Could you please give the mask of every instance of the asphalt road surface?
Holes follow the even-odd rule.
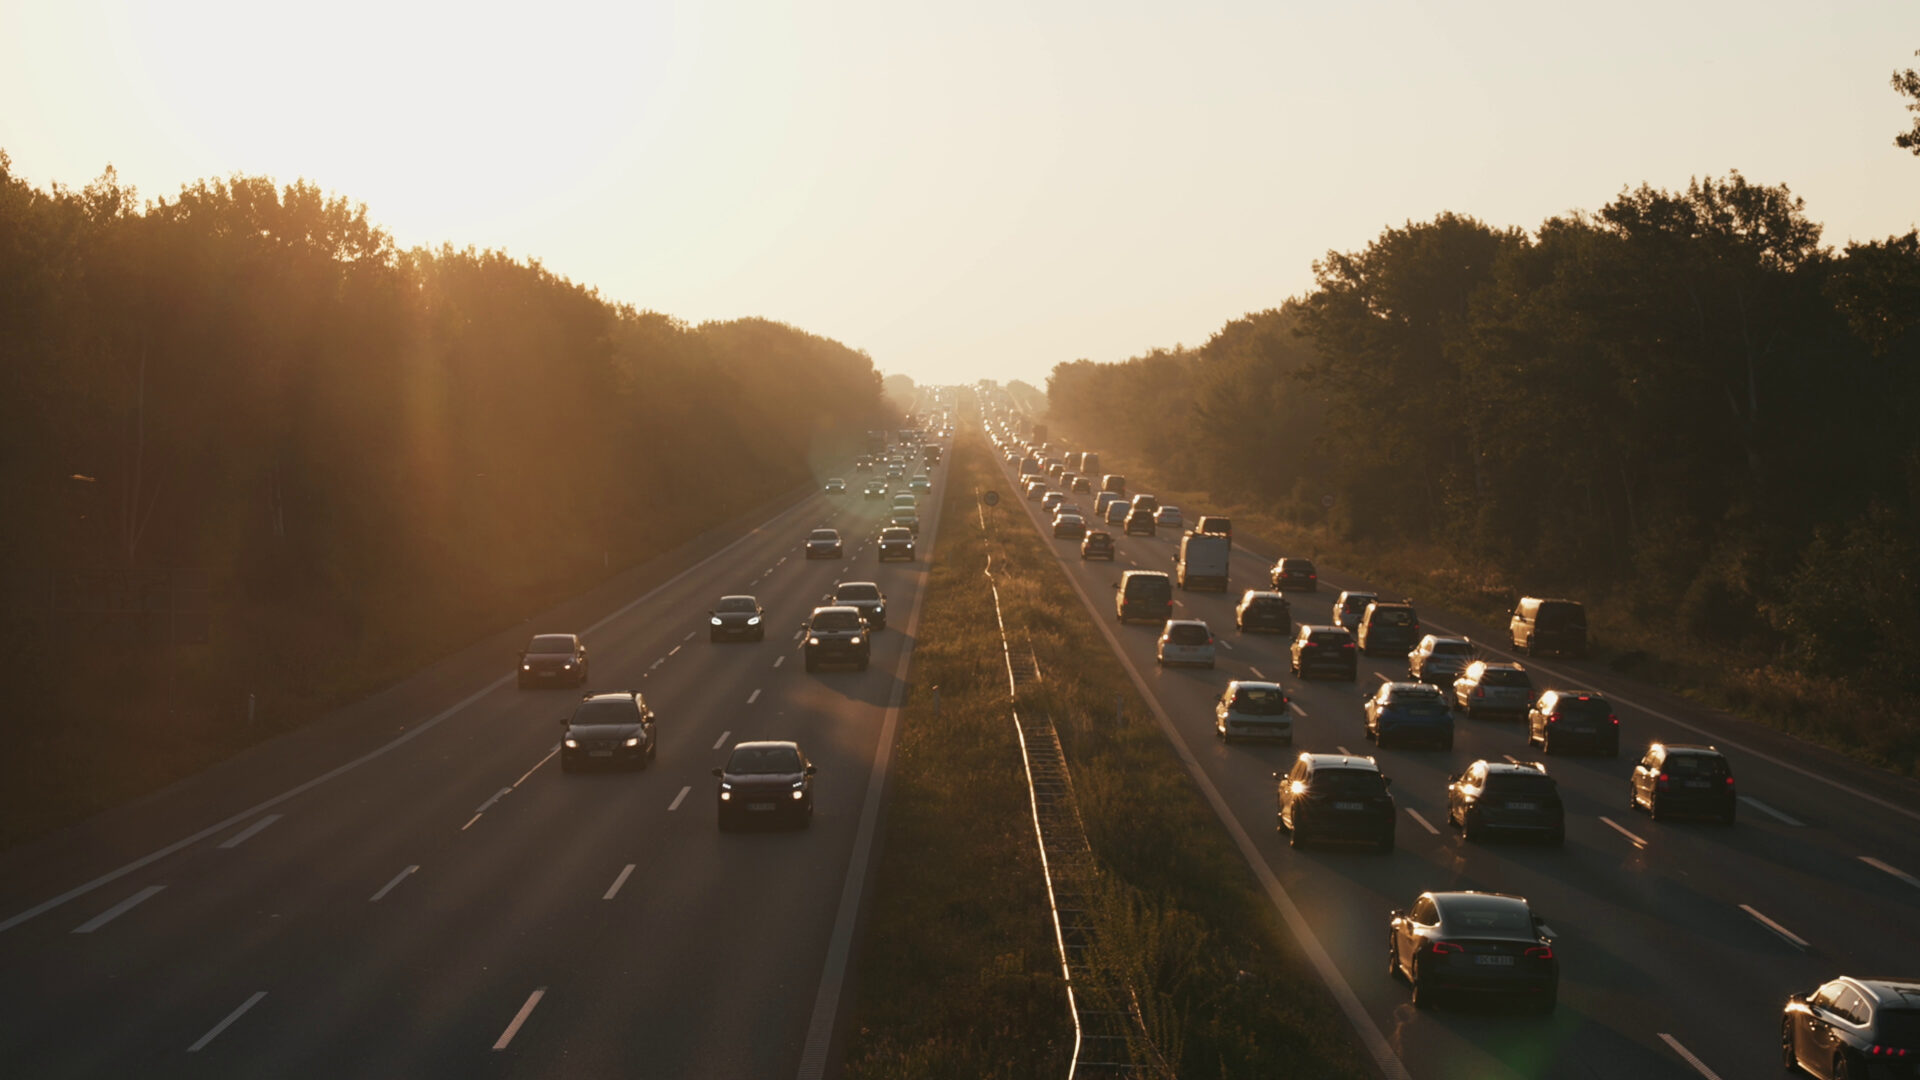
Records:
[[[679,572],[630,595],[599,593],[495,638],[304,731],[253,749],[191,781],[0,859],[0,1072],[10,1077],[209,1076],[255,1077],[816,1076],[826,1064],[884,773],[926,562],[877,564],[874,543],[885,502],[844,495],[811,494],[738,538],[685,554]],[[658,714],[659,758],[644,772],[562,774],[554,750],[577,690],[516,690],[514,648],[533,631],[581,631],[589,644],[593,689],[641,689]],[[815,820],[806,831],[717,832],[713,768],[738,739],[796,738],[818,767]],[[797,630],[838,580],[876,580],[889,598],[889,628],[876,636],[871,669],[804,673]],[[765,642],[710,644],[707,612],[724,593],[755,593],[770,612]],[[837,527],[848,539],[846,560],[806,560],[801,542],[817,526]],[[937,499],[923,498],[922,553],[937,531]]]
[[[1437,1080],[1535,1077],[1730,1080],[1779,1075],[1779,1022],[1784,998],[1840,974],[1915,976],[1920,965],[1920,787],[1770,731],[1676,700],[1586,661],[1527,660],[1538,688],[1585,687],[1611,692],[1623,733],[1620,759],[1556,755],[1546,760],[1567,808],[1565,849],[1497,841],[1469,844],[1445,822],[1447,778],[1477,759],[1543,760],[1518,722],[1457,718],[1454,750],[1376,749],[1363,736],[1362,700],[1385,678],[1406,678],[1405,657],[1361,658],[1358,682],[1302,682],[1290,676],[1286,636],[1236,633],[1232,609],[1245,588],[1266,589],[1273,553],[1235,548],[1227,593],[1176,592],[1175,618],[1205,618],[1220,641],[1217,670],[1159,669],[1154,658],[1157,628],[1115,620],[1112,585],[1126,569],[1171,570],[1179,529],[1163,529],[1157,538],[1121,536],[1119,526],[1100,526],[1116,535],[1116,562],[1081,562],[1077,542],[1049,539],[1104,633],[1163,715],[1169,733],[1285,916],[1289,906],[1385,1075]],[[1562,975],[1558,1009],[1551,1018],[1520,1015],[1493,1006],[1415,1011],[1405,986],[1387,975],[1386,920],[1425,889],[1477,889],[1525,895],[1554,931]],[[1276,828],[1273,772],[1285,772],[1297,752],[1341,750],[1377,755],[1399,808],[1396,851],[1389,855],[1324,848],[1292,850]],[[1731,760],[1742,798],[1736,826],[1679,820],[1656,823],[1627,807],[1627,777],[1645,746],[1655,740],[1717,743]],[[1297,703],[1294,745],[1221,745],[1214,736],[1213,705],[1229,678],[1278,679]],[[1425,631],[1469,635],[1488,658],[1509,659],[1505,631],[1421,607]],[[1296,621],[1328,623],[1337,591],[1366,585],[1322,567],[1319,594],[1291,594]],[[1041,508],[1018,495],[1010,465],[1007,494],[1040,527]],[[1189,523],[1206,508],[1183,507]],[[1090,512],[1092,496],[1071,497]]]

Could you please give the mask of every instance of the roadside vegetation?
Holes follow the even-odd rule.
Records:
[[[1064,1076],[1072,1040],[985,570],[989,552],[1009,636],[1034,650],[1043,681],[1022,693],[1022,707],[1051,715],[1061,736],[1093,852],[1106,871],[1100,960],[1127,976],[1157,1047],[1182,1077],[1364,1076],[1350,1031],[1100,635],[1054,558],[1015,507],[1002,506],[983,535],[974,492],[1006,487],[971,419],[956,440],[909,696],[905,707],[874,903],[861,951],[850,1078]]]
[[[1229,323],[1202,347],[1156,351],[1119,364],[1060,364],[1049,381],[1049,418],[1059,433],[1191,509],[1229,511],[1275,541],[1424,600],[1500,623],[1518,595],[1567,595],[1586,600],[1597,646],[1617,667],[1911,776],[1920,762],[1920,574],[1920,430],[1909,419],[1920,407],[1920,232],[1828,249],[1798,197],[1738,175],[1694,180],[1685,190],[1629,189],[1595,213],[1552,218],[1530,233],[1451,214],[1386,230],[1363,250],[1327,255],[1309,295]]]

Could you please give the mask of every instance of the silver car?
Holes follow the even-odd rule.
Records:
[[[1178,665],[1194,665],[1212,669],[1215,665],[1215,649],[1214,638],[1207,623],[1202,620],[1167,620],[1157,643],[1157,661],[1161,666]]]
[[[1475,661],[1468,665],[1460,677],[1453,682],[1454,697],[1457,707],[1466,712],[1470,719],[1493,713],[1524,718],[1533,704],[1535,692],[1529,675],[1521,665],[1514,663]]]
[[[1334,602],[1332,609],[1332,621],[1350,631],[1357,631],[1359,623],[1368,606],[1378,600],[1378,595],[1370,592],[1343,591]]]
[[[1291,745],[1293,738],[1293,725],[1289,699],[1283,688],[1277,683],[1251,680],[1232,680],[1216,704],[1216,734],[1225,743],[1239,739],[1277,739]]]
[[[1464,638],[1431,635],[1425,635],[1408,655],[1409,678],[1449,689],[1473,658],[1473,647],[1470,641]]]

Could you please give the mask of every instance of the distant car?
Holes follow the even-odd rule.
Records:
[[[1215,709],[1215,731],[1220,740],[1230,743],[1237,739],[1278,739],[1290,745],[1293,740],[1293,722],[1288,695],[1278,683],[1252,680],[1231,680],[1217,702]]]
[[[1162,625],[1172,614],[1172,579],[1165,572],[1133,570],[1122,573],[1121,582],[1116,583],[1116,614],[1121,624],[1136,619]]]
[[[1141,534],[1149,536],[1156,536],[1156,524],[1153,511],[1135,506],[1124,518],[1124,534],[1129,535]]]
[[[920,530],[920,520],[916,512],[909,510],[895,510],[888,516],[888,527],[897,528],[905,528],[912,534],[916,535]]]
[[[517,681],[519,688],[562,684],[580,686],[588,682],[589,660],[584,642],[575,634],[540,634],[532,637],[526,649],[521,652]]]
[[[1389,928],[1390,974],[1412,985],[1412,1002],[1418,1009],[1431,1009],[1441,994],[1495,994],[1517,997],[1537,1013],[1550,1014],[1556,1006],[1559,970],[1551,939],[1544,934],[1542,922],[1522,896],[1477,892],[1423,892],[1409,910],[1391,912]]]
[[[1494,831],[1538,837],[1554,847],[1565,844],[1564,809],[1555,779],[1547,775],[1545,766],[1537,762],[1512,762],[1479,760],[1448,781],[1448,822],[1461,828],[1464,839],[1474,843]]]
[[[1049,492],[1047,485],[1040,481],[1033,481],[1028,484],[1026,491],[1026,501],[1042,501]]]
[[[1424,742],[1448,751],[1453,747],[1454,731],[1452,713],[1438,688],[1418,682],[1384,682],[1363,706],[1366,736],[1383,748],[1390,743]]]
[[[560,753],[561,771],[572,772],[584,766],[599,764],[645,769],[657,754],[654,714],[638,692],[624,691],[589,695],[576,705],[571,715],[561,720],[564,731]]]
[[[864,488],[864,498],[884,498],[888,491],[888,487],[884,481],[876,479],[868,481]]]
[[[1162,666],[1191,665],[1213,669],[1216,661],[1214,638],[1207,624],[1201,620],[1170,620],[1164,626],[1157,645],[1157,662]]]
[[[1083,560],[1103,559],[1111,562],[1115,557],[1115,546],[1111,534],[1102,530],[1087,531],[1081,542],[1080,551]]]
[[[916,474],[909,479],[909,486],[912,491],[924,493],[931,491],[931,479],[925,474]]]
[[[1317,592],[1317,569],[1311,560],[1294,557],[1283,557],[1277,561],[1270,574],[1272,588],[1281,591]]]
[[[1610,757],[1617,757],[1620,749],[1619,719],[1604,695],[1582,691],[1548,690],[1535,701],[1528,713],[1528,742],[1539,745],[1544,753],[1552,754],[1567,749],[1584,749]]]
[[[1305,679],[1316,673],[1330,672],[1351,682],[1357,680],[1357,650],[1350,632],[1339,626],[1298,624],[1290,648],[1291,671],[1297,677]]]
[[[1583,605],[1573,600],[1526,597],[1520,600],[1510,618],[1509,633],[1512,650],[1532,655],[1550,653],[1578,658],[1587,655],[1587,622]]]
[[[1842,975],[1807,994],[1791,994],[1784,1007],[1781,1026],[1781,1061],[1787,1072],[1803,1071],[1822,1080],[1855,1079],[1875,1076],[1910,1077],[1920,1074],[1915,1062],[1920,1056],[1920,979],[1888,978],[1859,978]]]
[[[789,741],[754,741],[735,744],[725,765],[711,770],[719,782],[715,793],[719,828],[724,832],[759,819],[788,822],[804,829],[810,823],[814,808],[813,779],[817,771],[796,743]]]
[[[1236,608],[1236,626],[1242,632],[1267,632],[1291,634],[1294,626],[1290,603],[1286,597],[1278,592],[1247,590]]]
[[[1078,514],[1061,513],[1056,515],[1052,523],[1052,535],[1056,538],[1079,540],[1083,539],[1087,532],[1085,521]]]
[[[1066,493],[1057,490],[1047,492],[1041,499],[1042,508],[1049,512],[1055,511],[1059,505],[1065,501]]]
[[[911,529],[900,526],[888,526],[881,530],[877,548],[878,560],[883,562],[892,559],[902,559],[910,561],[915,557],[915,542]]]
[[[1344,590],[1334,602],[1332,610],[1333,621],[1351,631],[1357,631],[1360,621],[1367,607],[1378,599],[1377,593]]]
[[[1673,815],[1711,816],[1730,826],[1736,819],[1737,789],[1729,762],[1715,747],[1705,745],[1652,743],[1630,777],[1630,807],[1647,810],[1657,821]]]
[[[886,599],[879,586],[873,582],[841,582],[834,590],[832,604],[836,606],[851,607],[857,609],[872,631],[884,630],[887,624]]]
[[[1370,656],[1393,653],[1403,654],[1415,646],[1423,635],[1417,613],[1410,603],[1393,603],[1376,601],[1365,608],[1356,631],[1357,642],[1363,653]]]
[[[1142,509],[1152,512],[1157,510],[1160,504],[1157,496],[1149,493],[1138,493],[1131,496],[1130,503],[1131,507],[1137,510]]]
[[[1194,531],[1201,533],[1222,535],[1231,537],[1232,533],[1231,519],[1220,515],[1203,515],[1197,520]]]
[[[1154,514],[1154,524],[1159,527],[1180,528],[1183,524],[1182,511],[1176,506],[1164,506],[1157,509]]]
[[[861,456],[856,459],[855,464],[856,471],[871,471],[874,465],[873,460],[870,456]]]
[[[904,477],[905,473],[905,468],[902,462],[895,461],[888,464],[885,471],[887,477],[891,479]]]
[[[846,481],[842,478],[835,477],[827,479],[824,485],[824,491],[829,494],[841,494],[846,492],[847,488]]]
[[[829,528],[819,528],[811,531],[805,545],[805,557],[809,559],[820,558],[843,558],[842,540],[837,530]]]
[[[853,607],[828,605],[814,608],[805,627],[804,662],[806,672],[814,672],[823,664],[850,664],[865,672],[870,664],[871,636],[861,612]]]
[[[1101,492],[1096,495],[1094,507],[1094,512],[1096,516],[1104,520],[1111,504],[1116,501],[1124,501],[1118,493],[1108,492]]]
[[[1520,664],[1488,661],[1472,661],[1453,683],[1455,706],[1465,711],[1471,720],[1490,715],[1524,716],[1533,703],[1534,690],[1531,678]]]
[[[1124,524],[1130,516],[1130,506],[1123,500],[1116,500],[1108,505],[1103,520],[1109,524]]]
[[[1409,676],[1418,681],[1427,682],[1450,690],[1453,682],[1472,660],[1473,648],[1471,642],[1464,638],[1438,636],[1428,634],[1408,654]]]
[[[715,609],[710,610],[710,641],[717,642],[730,638],[759,641],[765,638],[764,611],[755,597],[748,595],[721,596]]]
[[[1395,847],[1396,805],[1387,790],[1389,781],[1379,770],[1374,758],[1348,755],[1302,752],[1284,777],[1277,776],[1277,827],[1288,833],[1291,847],[1302,848],[1311,842],[1330,841],[1371,844],[1380,853],[1390,853]]]
[[[1092,483],[1089,477],[1085,476],[1076,476],[1070,486],[1070,490],[1076,492],[1089,493],[1093,493]]]

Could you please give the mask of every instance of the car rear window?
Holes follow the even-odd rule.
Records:
[[[840,586],[836,591],[836,598],[842,601],[857,600],[875,600],[880,598],[880,591],[876,585],[860,583],[848,583]]]
[[[640,721],[638,710],[631,700],[618,699],[614,700],[597,700],[582,702],[576,707],[570,722],[576,726],[621,724],[634,724]]]
[[[1603,718],[1611,714],[1610,705],[1603,699],[1592,697],[1563,697],[1556,702],[1555,711],[1564,716]]]
[[[1390,692],[1388,700],[1389,704],[1412,706],[1435,704],[1440,704],[1442,699],[1438,689],[1429,687],[1409,687],[1398,688]]]
[[[1242,687],[1236,693],[1231,706],[1234,711],[1250,715],[1283,715],[1287,710],[1287,700],[1284,693],[1276,689],[1263,687]]]
[[[850,612],[824,612],[815,615],[812,620],[812,629],[817,630],[836,631],[857,630],[863,626],[859,616]]]
[[[1360,611],[1375,601],[1374,597],[1362,594],[1350,596],[1343,602],[1343,611]]]
[[[1171,584],[1163,574],[1152,574],[1129,577],[1125,591],[1128,596],[1134,598],[1165,598],[1171,596]]]
[[[1284,573],[1315,573],[1315,566],[1310,560],[1288,558],[1282,560],[1282,568]]]
[[[1897,1008],[1882,1008],[1876,1016],[1875,1041],[1905,1049],[1920,1048],[1920,1010]]]
[[[1211,635],[1206,628],[1189,624],[1177,624],[1169,628],[1167,633],[1168,639],[1171,643],[1182,645],[1203,645],[1211,642]]]
[[[1532,684],[1527,672],[1505,668],[1492,668],[1484,671],[1481,678],[1482,683],[1489,686],[1515,688],[1530,688]]]
[[[1702,777],[1717,777],[1727,775],[1729,771],[1726,761],[1721,756],[1695,753],[1669,753],[1663,764],[1662,769],[1672,775]]]
[[[1432,656],[1469,656],[1472,652],[1472,646],[1464,642],[1436,642],[1432,650]]]
[[[1543,629],[1585,629],[1586,621],[1583,606],[1577,603],[1567,602],[1547,602],[1540,605],[1536,618],[1536,627]]]
[[[1310,786],[1313,793],[1340,796],[1359,796],[1384,794],[1386,789],[1381,776],[1377,771],[1346,768],[1325,768],[1314,771]]]
[[[1486,788],[1487,792],[1505,795],[1527,794],[1544,796],[1557,794],[1557,785],[1552,778],[1532,773],[1492,773],[1487,777]]]
[[[726,772],[738,774],[788,774],[801,772],[798,752],[792,747],[746,747],[736,747],[729,759]]]
[[[1414,625],[1415,620],[1413,611],[1399,608],[1381,609],[1376,608],[1373,614],[1373,624],[1397,627],[1404,627]]]
[[[575,645],[574,637],[568,635],[539,635],[532,638],[527,651],[531,653],[570,653],[574,651]]]
[[[1288,603],[1283,599],[1275,597],[1257,597],[1249,602],[1248,607],[1249,611],[1266,612],[1278,611],[1289,608]]]
[[[1309,644],[1334,646],[1346,644],[1351,641],[1351,637],[1344,632],[1324,631],[1318,631],[1311,634]]]
[[[1445,904],[1442,911],[1443,922],[1448,932],[1523,933],[1532,931],[1528,910],[1522,905],[1510,903],[1491,903],[1469,899],[1456,899]]]

